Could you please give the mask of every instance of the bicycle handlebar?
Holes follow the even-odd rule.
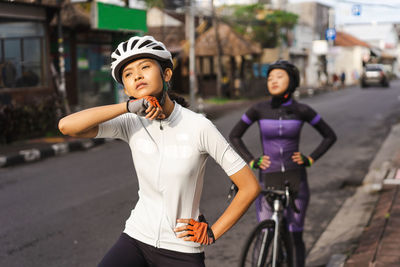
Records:
[[[285,183],[285,190],[265,189],[264,188],[261,192],[264,196],[268,195],[272,195],[272,198],[275,199],[281,196],[285,196],[286,200],[286,207],[290,206],[296,213],[300,213],[300,212],[295,203],[293,197],[291,197],[292,193],[292,192],[288,183]],[[230,187],[229,192],[227,197],[228,201],[234,197],[238,191],[238,188],[233,182]]]
[[[285,206],[286,207],[290,206],[296,213],[300,213],[300,212],[296,205],[293,197],[291,197],[292,195],[289,185],[285,185],[285,190],[267,189],[263,189],[261,192],[264,196],[268,196],[272,197],[273,200],[283,197],[286,199]]]

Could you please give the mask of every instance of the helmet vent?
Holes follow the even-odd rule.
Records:
[[[124,42],[123,45],[123,51],[125,52],[127,49],[127,42]]]
[[[160,46],[157,46],[152,48],[155,50],[164,50],[164,48]]]
[[[115,53],[119,56],[121,56],[120,52],[118,49],[116,51],[115,49]],[[117,59],[115,58],[114,58],[115,60]]]
[[[139,49],[153,42],[150,40],[148,40],[144,42],[138,47]]]
[[[131,49],[134,49],[135,45],[137,44],[138,40],[135,40],[132,42]]]

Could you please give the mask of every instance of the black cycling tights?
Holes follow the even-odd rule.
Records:
[[[305,252],[306,254],[305,245],[302,236],[303,232],[292,232],[293,238],[296,254],[296,266],[299,267],[304,267],[305,265]]]
[[[136,240],[130,237],[123,232],[120,237],[114,245],[103,258],[98,267],[163,267],[167,266],[180,267],[205,267],[204,258],[204,253],[185,253],[162,249],[151,246]]]

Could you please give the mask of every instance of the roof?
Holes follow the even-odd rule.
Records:
[[[236,56],[246,55],[253,54],[260,54],[261,50],[260,45],[252,42],[246,39],[242,36],[237,33],[228,25],[224,23],[219,23],[218,31],[223,55]],[[196,56],[217,56],[217,50],[215,28],[211,27],[197,38],[195,46]]]
[[[344,32],[338,31],[336,34],[335,45],[338,46],[350,47],[353,46],[361,46],[365,47],[370,48],[370,45],[365,42],[358,39],[352,35]]]
[[[31,5],[44,6],[54,7],[58,7],[60,5],[57,2],[57,0],[13,0],[8,2],[16,3],[27,4]]]
[[[164,43],[164,44],[170,52],[174,53],[178,52],[182,50],[182,44],[185,39],[185,33],[184,26],[179,26],[173,27],[169,26],[171,27],[148,27],[148,31],[145,35],[150,35],[154,37],[155,39],[160,41]]]
[[[71,3],[70,0],[66,0],[68,1],[63,1],[62,5],[61,14],[61,24],[65,27],[74,28],[81,27],[90,28],[91,23],[90,20],[90,16],[89,11],[83,9],[80,3]],[[53,26],[57,25],[57,19],[55,16],[51,22],[52,27]]]

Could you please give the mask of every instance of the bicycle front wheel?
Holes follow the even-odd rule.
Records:
[[[272,266],[272,245],[274,233],[275,222],[272,220],[264,220],[257,225],[255,229],[251,232],[247,240],[243,251],[240,260],[240,267],[261,267]]]

